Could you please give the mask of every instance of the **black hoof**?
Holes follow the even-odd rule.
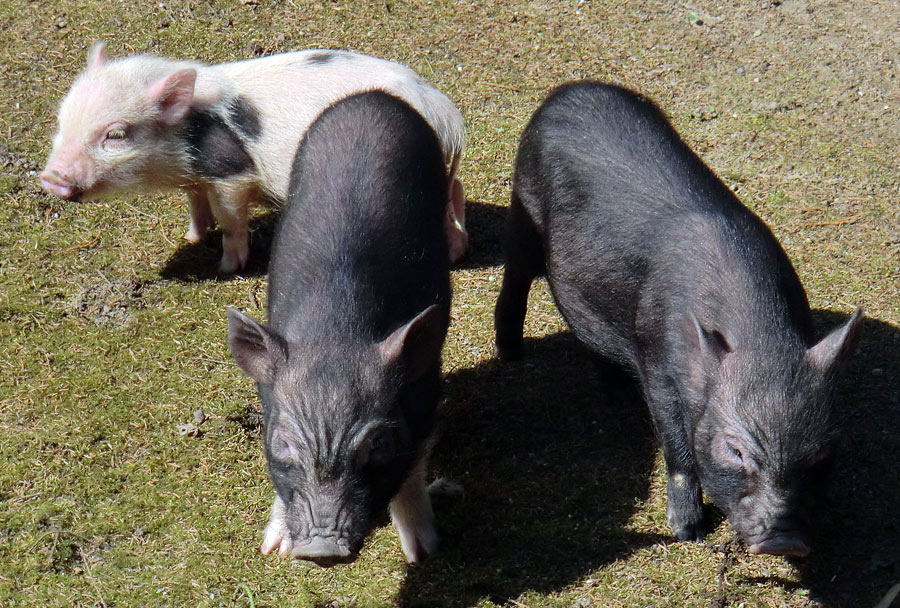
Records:
[[[705,532],[702,524],[695,524],[693,525],[682,526],[674,530],[676,538],[680,541],[693,541],[697,542],[702,541],[705,535]]]

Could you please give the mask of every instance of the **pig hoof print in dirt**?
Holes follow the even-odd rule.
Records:
[[[440,354],[449,321],[450,286],[447,244],[443,238],[448,181],[439,140],[424,119],[403,100],[378,90],[348,97],[331,106],[313,123],[298,149],[286,204],[276,229],[269,271],[267,327],[230,308],[228,342],[238,366],[257,383],[265,420],[265,453],[276,496],[261,551],[310,560],[324,566],[354,560],[377,515],[388,506],[408,561],[417,562],[436,550],[437,538],[425,478],[435,410],[440,391]]]
[[[664,456],[668,474],[668,522],[680,540],[703,537],[702,491],[724,512],[752,552],[804,557],[810,549],[806,533],[810,508],[825,484],[840,426],[833,403],[838,373],[854,346],[863,316],[858,308],[844,325],[816,342],[806,294],[788,258],[766,225],[742,204],[682,140],[651,101],[626,89],[583,81],[558,88],[536,112],[521,136],[505,240],[506,268],[495,314],[497,349],[502,359],[520,357],[527,297],[533,278],[546,273],[557,306],[576,335],[600,355],[629,367],[639,379]]]
[[[52,151],[40,179],[44,191],[67,200],[91,199],[129,190],[180,188],[188,193],[191,221],[185,239],[198,243],[217,222],[223,233],[223,253],[218,270],[226,275],[244,268],[248,255],[248,208],[252,202],[262,200],[283,201],[287,194],[291,163],[302,135],[319,114],[332,103],[355,92],[378,88],[400,97],[421,113],[439,137],[444,161],[451,166],[444,224],[451,262],[461,258],[467,247],[467,234],[464,227],[465,201],[462,186],[455,176],[464,145],[464,122],[454,103],[408,68],[396,63],[346,51],[306,50],[239,62],[212,65],[147,56],[108,59],[103,42],[92,45],[86,66],[60,105]]]

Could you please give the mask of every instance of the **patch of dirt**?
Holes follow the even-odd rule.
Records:
[[[736,536],[733,536],[723,542],[716,548],[716,553],[721,555],[716,575],[717,589],[713,597],[708,604],[708,608],[724,608],[729,605],[728,595],[726,587],[726,576],[729,569],[735,565],[736,561],[735,555],[742,550],[740,543]]]
[[[226,417],[228,421],[236,424],[242,428],[248,435],[257,435],[261,434],[263,426],[263,416],[260,408],[252,406],[246,406],[245,408],[237,412],[231,414]]]
[[[143,293],[146,284],[142,281],[108,280],[104,278],[102,282],[93,284],[85,288],[76,296],[74,306],[75,312],[80,316],[90,319],[99,326],[121,326],[128,325],[133,319],[133,310],[144,308]]]

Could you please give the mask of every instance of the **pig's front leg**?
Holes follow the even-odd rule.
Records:
[[[400,536],[402,548],[408,562],[415,563],[423,560],[436,550],[438,542],[431,502],[425,483],[427,457],[423,457],[390,503],[390,512],[392,520],[397,528]]]
[[[655,428],[662,446],[668,476],[667,489],[667,522],[679,540],[702,540],[705,533],[703,518],[701,485],[696,471],[690,439],[685,431],[685,422],[682,418],[681,407],[676,401],[667,399],[661,401],[650,396],[648,400]]]
[[[207,234],[214,226],[215,220],[212,214],[206,188],[202,186],[191,186],[186,189],[189,199],[191,219],[189,229],[183,237],[191,243],[197,243],[203,240]]]
[[[449,197],[445,218],[445,229],[450,263],[455,264],[465,255],[468,244],[468,235],[465,228],[465,196],[461,182],[451,175],[449,187]]]
[[[239,184],[225,183],[214,185],[207,191],[212,212],[222,229],[223,235],[223,253],[218,269],[221,274],[232,274],[245,267],[249,253],[248,214],[249,203],[253,195],[253,188]]]
[[[284,557],[290,554],[292,547],[292,543],[285,519],[286,508],[283,502],[277,494],[272,507],[269,523],[264,531],[264,538],[261,547],[261,552],[266,555],[270,554],[277,549],[280,555]]]

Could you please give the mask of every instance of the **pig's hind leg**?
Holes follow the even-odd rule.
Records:
[[[425,483],[427,456],[423,456],[390,503],[391,518],[398,530],[402,548],[408,562],[413,563],[420,562],[436,551],[438,540],[430,497]]]
[[[249,254],[248,209],[254,194],[253,188],[242,184],[224,183],[213,186],[208,192],[209,200],[212,212],[222,229],[223,252],[218,269],[221,274],[232,274],[243,268],[246,264]]]
[[[214,226],[215,221],[211,210],[208,196],[205,188],[201,186],[194,186],[187,189],[190,207],[190,216],[191,216],[189,229],[183,238],[192,243],[197,243],[203,240],[207,234]]]
[[[451,170],[449,186],[449,198],[445,218],[445,232],[448,245],[449,260],[451,264],[455,264],[465,255],[468,245],[468,236],[465,226],[465,197],[463,187],[459,179],[455,178]]]
[[[497,351],[501,360],[515,360],[521,357],[523,339],[522,335],[529,291],[534,278],[546,272],[544,254],[539,233],[521,203],[514,191],[507,219],[504,238],[505,260],[505,268],[501,290],[494,312]]]

